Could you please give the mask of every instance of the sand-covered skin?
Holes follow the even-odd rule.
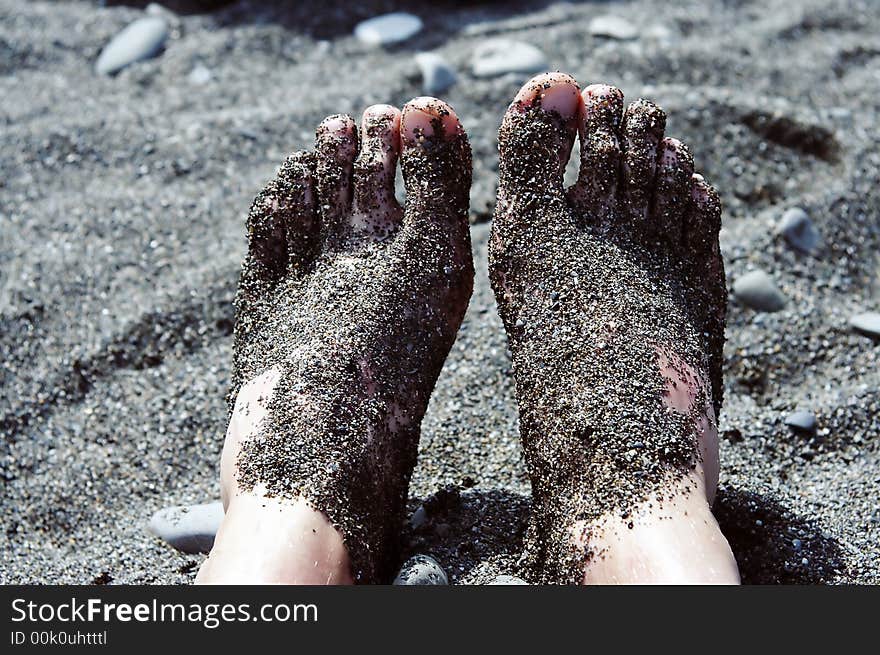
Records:
[[[536,98],[511,104],[499,133],[501,177],[489,251],[490,277],[511,348],[524,452],[532,483],[533,507],[526,562],[533,579],[546,582],[578,582],[583,576],[584,564],[597,553],[577,551],[571,532],[576,521],[591,525],[606,515],[630,516],[650,494],[658,499],[653,511],[663,513],[663,499],[686,491],[681,479],[701,462],[696,420],[701,416],[712,424],[721,399],[712,397],[712,388],[721,389],[720,370],[711,365],[711,354],[722,351],[726,295],[718,245],[721,211],[717,195],[701,178],[693,177],[693,161],[685,146],[663,138],[666,115],[654,104],[640,99],[624,110],[621,92],[606,88],[597,99],[589,96],[585,129],[580,129],[584,158],[574,201],[567,198],[558,154],[570,151],[579,115],[564,116],[541,105],[547,87],[575,98],[580,91],[571,77],[536,78],[524,88]],[[671,412],[663,401],[667,382],[661,374],[661,362],[685,361],[701,380],[693,379],[696,397],[691,414]]]
[[[408,192],[403,212],[393,199],[394,155],[384,176],[378,131],[392,131],[389,118],[369,117],[360,138],[350,117],[331,117],[318,128],[316,153],[297,153],[284,162],[277,177],[255,199],[248,221],[249,251],[244,260],[237,294],[233,373],[228,397],[230,412],[247,412],[249,406],[236,401],[240,386],[274,368],[279,377],[258,432],[241,444],[234,466],[237,488],[283,499],[305,498],[339,529],[349,554],[353,579],[361,584],[387,581],[395,572],[410,477],[415,464],[421,423],[434,384],[460,326],[474,282],[467,212],[471,170],[470,148],[461,125],[448,133],[438,115],[431,135],[400,139],[394,126],[394,141],[402,141],[401,167]],[[383,183],[391,198],[377,200]],[[447,116],[449,109],[435,102]]]
[[[715,510],[746,582],[879,582],[880,346],[847,328],[849,315],[877,309],[880,82],[876,76],[877,5],[866,0],[770,2],[489,3],[481,4],[392,3],[425,19],[424,41],[384,50],[367,49],[350,34],[357,21],[391,9],[391,2],[308,3],[238,2],[217,13],[181,16],[162,56],[105,79],[92,70],[101,47],[142,11],[129,7],[101,8],[98,2],[0,1],[0,117],[4,138],[0,166],[0,413],[3,483],[0,579],[7,581],[191,582],[202,558],[177,553],[144,530],[154,510],[218,498],[217,468],[226,422],[225,396],[231,374],[233,299],[246,243],[243,224],[253,198],[290,152],[311,147],[315,127],[327,114],[359,113],[374,102],[401,105],[422,92],[412,56],[420,49],[436,49],[459,71],[461,81],[445,95],[467,129],[475,157],[471,211],[476,277],[470,308],[429,403],[410,491],[410,511],[426,501],[428,520],[403,530],[405,551],[433,554],[456,583],[514,571],[529,511],[530,490],[519,446],[516,404],[504,333],[487,278],[486,248],[497,179],[497,132],[505,109],[528,75],[477,79],[468,72],[474,46],[496,35],[540,46],[552,65],[582,82],[619,85],[628,99],[649,97],[667,111],[667,132],[689,144],[697,167],[719,189],[725,209],[721,243],[729,283],[754,267],[768,271],[791,301],[781,313],[759,314],[731,300],[727,322],[724,407],[720,417],[722,472]],[[803,206],[826,242],[813,258],[793,252],[773,231],[784,209]],[[590,37],[585,26],[597,13],[617,13],[637,26],[640,37],[629,43]],[[803,406],[817,413],[817,436],[796,435],[782,423],[789,412]],[[200,65],[211,71],[211,81],[198,85],[189,76]]]

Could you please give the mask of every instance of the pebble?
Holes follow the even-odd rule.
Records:
[[[199,85],[205,84],[211,80],[213,76],[210,70],[206,67],[200,64],[194,67],[188,76],[189,81],[194,84]]]
[[[875,339],[880,339],[880,313],[876,312],[869,312],[856,315],[850,318],[850,325],[855,331]]]
[[[403,585],[407,586],[420,585],[449,585],[447,576],[437,561],[430,556],[422,555],[415,555],[405,562],[393,583],[395,585]]]
[[[426,523],[427,519],[427,513],[425,507],[421,504],[413,513],[410,519],[410,525],[412,529],[416,530],[422,527]]]
[[[499,575],[487,584],[492,585],[501,585],[505,586],[520,585],[529,585],[526,581],[516,576],[506,575]]]
[[[363,21],[356,26],[354,32],[356,38],[367,45],[376,46],[397,43],[407,40],[422,30],[424,22],[417,16],[404,12],[395,12],[382,15]]]
[[[222,503],[220,501],[190,506],[175,506],[161,509],[152,516],[148,528],[151,533],[161,538],[180,551],[188,553],[210,552],[217,531],[224,515]]]
[[[636,27],[628,21],[620,17],[611,15],[604,15],[593,18],[590,23],[588,30],[591,35],[621,40],[632,40],[637,38],[639,33]]]
[[[153,57],[160,52],[169,34],[169,28],[165,19],[158,16],[149,16],[137,20],[130,24],[119,33],[105,46],[97,60],[95,67],[96,73],[111,75],[133,63]]]
[[[785,424],[793,429],[807,433],[815,433],[816,429],[816,419],[813,413],[805,411],[797,411],[788,415],[788,416],[785,420]]]
[[[797,251],[807,254],[813,253],[821,244],[821,236],[808,215],[803,209],[795,207],[787,210],[783,215],[780,221],[778,231],[785,239],[788,244]]]
[[[472,66],[473,74],[478,77],[490,77],[510,73],[522,73],[529,74],[541,72],[548,69],[548,63],[545,55],[540,49],[528,43],[502,39],[494,39],[481,44],[475,48],[472,58]]]
[[[761,270],[756,270],[745,274],[734,281],[733,286],[733,291],[735,295],[742,303],[751,308],[760,311],[773,312],[781,310],[786,304],[787,299],[767,273]]]
[[[457,75],[454,69],[439,54],[428,52],[422,52],[415,55],[415,60],[420,69],[422,76],[424,93],[431,95],[443,93],[453,86],[457,81]]]

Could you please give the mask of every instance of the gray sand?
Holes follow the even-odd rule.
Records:
[[[356,112],[377,101],[400,105],[421,91],[411,43],[386,51],[367,49],[350,35],[354,23],[392,4],[328,2],[283,13],[266,3],[240,2],[216,13],[180,16],[163,55],[106,78],[92,68],[103,44],[143,11],[89,2],[0,2],[0,87],[3,145],[0,160],[0,426],[4,447],[0,580],[5,582],[170,583],[191,581],[202,557],[178,554],[145,531],[155,509],[217,498],[217,467],[225,424],[235,283],[245,244],[244,221],[249,204],[289,151],[310,145],[316,124],[329,113]],[[541,46],[552,66],[570,72],[583,84],[602,81],[621,86],[628,100],[648,96],[668,111],[667,133],[689,143],[697,166],[720,191],[726,208],[721,240],[729,282],[757,267],[769,272],[790,301],[780,313],[759,314],[731,300],[726,347],[721,488],[715,509],[747,582],[880,582],[880,417],[880,344],[847,329],[850,315],[878,309],[880,154],[877,126],[880,12],[871,2],[695,2],[684,4],[645,0],[629,3],[548,4],[541,2],[438,7],[436,3],[401,3],[425,19],[422,48],[437,49],[460,71],[460,82],[445,95],[467,128],[475,156],[471,215],[477,275],[471,307],[429,405],[411,491],[411,510],[424,503],[427,520],[404,530],[404,553],[432,554],[455,582],[480,581],[514,569],[528,515],[529,490],[518,444],[516,412],[506,342],[486,275],[486,243],[497,176],[496,129],[523,76],[472,79],[468,67],[474,46],[493,34]],[[826,244],[812,257],[794,252],[773,232],[778,219],[792,205],[806,209]],[[612,12],[630,19],[642,35],[631,43],[596,39],[585,30],[591,16]],[[788,413],[804,407],[819,418],[816,436],[799,435],[783,424]],[[198,65],[212,72],[206,83],[189,78]]]

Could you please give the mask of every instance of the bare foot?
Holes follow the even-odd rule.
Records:
[[[664,137],[665,114],[652,103],[639,99],[625,110],[621,91],[605,85],[588,86],[582,94],[573,78],[559,73],[538,76],[524,86],[506,114],[499,136],[501,177],[490,249],[490,275],[512,352],[523,444],[533,488],[533,518],[526,552],[534,577],[547,582],[737,581],[736,565],[708,507],[717,484],[718,456],[715,418],[721,402],[721,370],[726,290],[718,243],[720,205],[717,194],[693,169],[693,159],[684,144]],[[562,173],[579,132],[582,156],[579,181],[566,191]]]
[[[420,97],[403,107],[374,106],[364,112],[360,136],[350,116],[330,116],[318,128],[315,153],[297,152],[284,162],[277,176],[255,200],[248,221],[249,247],[239,283],[229,426],[221,463],[222,492],[227,512],[211,556],[198,576],[200,582],[375,582],[387,579],[396,560],[397,541],[419,438],[420,424],[438,374],[459,328],[473,285],[473,268],[467,219],[471,167],[469,143],[456,116],[443,101]],[[393,186],[399,153],[407,192],[405,208],[396,203]]]

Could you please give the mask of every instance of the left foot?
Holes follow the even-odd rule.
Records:
[[[624,111],[623,96],[617,88],[596,84],[581,92],[573,78],[558,73],[539,76],[524,86],[507,112],[499,135],[501,180],[490,248],[490,275],[512,353],[523,445],[532,484],[533,512],[528,554],[534,575],[543,581],[614,582],[736,581],[736,566],[709,508],[718,477],[717,431],[714,422],[721,400],[721,364],[726,290],[718,243],[720,204],[716,192],[693,172],[693,160],[684,144],[664,137],[665,114],[653,104],[639,99]],[[582,155],[579,181],[568,190],[563,188],[563,171],[578,132]]]
[[[360,134],[349,116],[328,117],[317,130],[316,153],[299,152],[288,158],[273,181],[256,197],[248,221],[249,245],[238,288],[229,425],[221,462],[221,483],[226,514],[211,555],[199,575],[200,582],[380,582],[388,578],[392,568],[422,421],[431,391],[462,320],[472,288],[473,270],[467,214],[471,166],[468,141],[456,116],[443,101],[421,97],[403,107],[373,106],[364,113]],[[399,206],[394,194],[395,168],[399,154],[407,193],[406,207]]]

